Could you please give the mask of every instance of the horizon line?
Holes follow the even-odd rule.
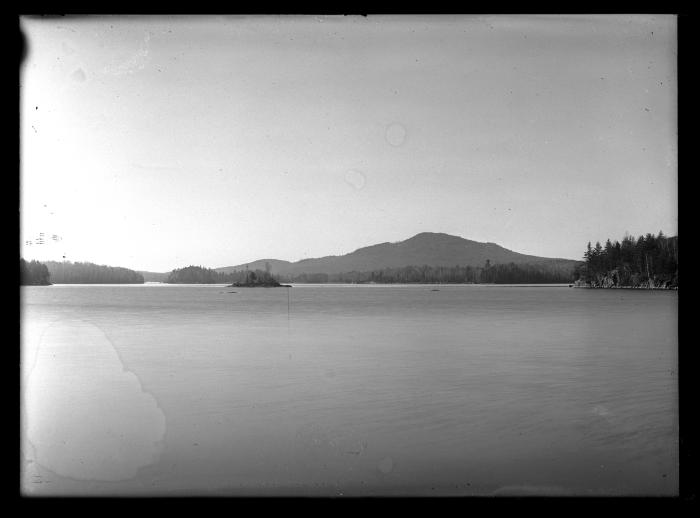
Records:
[[[423,234],[442,235],[453,237],[480,244],[495,245],[508,251],[523,255],[545,259],[575,261],[582,261],[582,259],[575,259],[563,257],[554,257],[542,256],[519,252],[505,247],[497,243],[489,241],[478,241],[454,234],[443,232],[423,231],[425,232],[419,232],[407,238],[396,241],[386,241],[362,246],[346,253],[335,255],[325,255],[321,256],[304,258],[293,261],[275,258],[262,258],[236,264],[216,267],[198,266],[214,270],[242,266],[261,261],[282,261],[287,263],[294,264],[304,261],[317,259],[341,257],[354,253],[361,249],[388,244],[398,244],[409,240]],[[106,264],[94,263],[90,261],[64,259],[61,261],[50,259],[29,259],[41,262],[60,262],[79,263],[81,262],[95,264],[99,266],[103,266],[121,268],[126,268],[138,272],[142,272],[158,274],[164,274],[169,273],[176,269],[188,267],[184,266],[175,267],[165,271],[157,271],[149,269],[140,269],[123,266],[117,266]]]

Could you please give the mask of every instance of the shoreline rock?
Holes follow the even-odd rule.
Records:
[[[649,277],[643,276],[638,273],[631,273],[624,270],[615,269],[604,273],[598,273],[588,276],[584,279],[580,278],[573,283],[570,287],[577,287],[597,289],[636,289],[659,290],[678,290],[677,275],[672,278],[653,275]]]
[[[678,286],[668,287],[654,287],[632,286],[603,286],[581,285],[575,285],[569,285],[574,288],[593,289],[626,289],[643,290],[654,291],[656,290],[661,291],[678,290]]]
[[[657,285],[649,281],[636,285],[623,285],[603,283],[593,282],[583,282],[579,280],[568,286],[575,288],[596,289],[627,289],[650,290],[678,290],[678,286],[667,283]]]

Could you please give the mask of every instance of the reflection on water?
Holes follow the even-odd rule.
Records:
[[[55,286],[23,288],[22,346],[24,491],[34,494],[463,494],[676,494],[678,490],[677,363],[677,293],[526,287],[441,286],[438,293],[430,286],[297,286],[291,290],[243,289],[231,294],[217,286]]]

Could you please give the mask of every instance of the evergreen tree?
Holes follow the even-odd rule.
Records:
[[[592,285],[609,284],[620,286],[677,287],[678,271],[677,236],[669,238],[661,232],[656,236],[648,233],[635,239],[626,233],[621,242],[607,240],[604,249],[598,242],[594,248],[589,244],[584,254],[585,264],[576,270],[575,278]]]

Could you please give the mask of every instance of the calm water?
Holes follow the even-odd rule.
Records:
[[[290,289],[251,289],[216,286],[78,286],[22,287],[22,489],[27,494],[152,494],[461,495],[570,494],[583,495],[678,494],[677,292],[492,286],[296,286]]]

